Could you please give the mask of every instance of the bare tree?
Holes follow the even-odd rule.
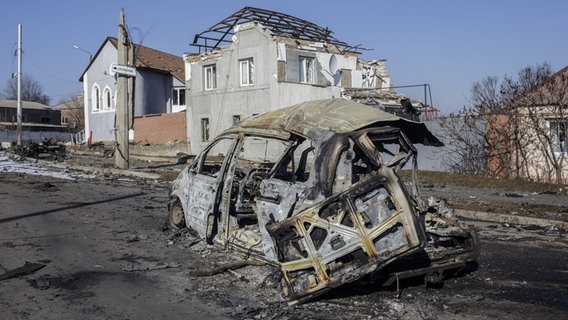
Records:
[[[471,100],[473,107],[465,108],[456,115],[447,118],[441,123],[444,134],[452,140],[455,162],[451,168],[455,171],[466,173],[480,173],[507,178],[522,178],[540,181],[554,181],[560,184],[564,178],[563,173],[567,164],[568,114],[568,68],[554,75],[549,65],[545,63],[534,67],[530,66],[520,70],[516,78],[505,76],[502,81],[496,77],[488,77],[473,85],[471,91]]]
[[[67,118],[68,124],[68,131],[76,133],[84,129],[84,103],[83,94],[71,95],[68,99],[61,102],[58,107],[62,115]]]
[[[449,154],[442,158],[443,164],[451,171],[455,173],[478,174],[482,175],[485,174],[486,164],[486,158],[484,125],[478,112],[472,108],[465,108],[457,114],[452,114],[448,117],[443,118],[441,122],[441,129],[446,139],[445,143]]]
[[[41,84],[35,80],[29,75],[23,73],[21,84],[21,97],[22,101],[27,101],[36,102],[44,104],[49,105],[51,99],[44,93],[44,90]],[[17,78],[15,77],[8,81],[6,86],[3,92],[3,98],[10,100],[17,100],[18,96],[17,83]]]
[[[538,85],[528,87],[522,96],[512,102],[519,111],[517,114],[528,136],[525,149],[525,161],[529,164],[524,175],[533,180],[555,182],[559,184],[566,183],[568,167],[568,67],[555,74],[541,79]],[[532,79],[534,75],[528,70],[523,70],[519,75],[520,79]]]

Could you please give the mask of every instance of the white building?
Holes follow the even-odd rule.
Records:
[[[215,136],[235,123],[250,116],[309,100],[336,98],[347,96],[346,89],[368,89],[376,92],[390,90],[390,79],[384,60],[365,61],[360,58],[358,49],[334,38],[331,31],[301,19],[275,12],[249,7],[245,7],[228,18],[196,36],[193,45],[199,47],[200,54],[184,54],[187,94],[187,113],[189,152],[196,155]]]

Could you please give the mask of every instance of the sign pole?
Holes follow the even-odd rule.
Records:
[[[117,73],[117,97],[115,133],[115,167],[122,169],[129,169],[129,138],[128,134],[129,130],[128,99],[128,75],[121,73]],[[126,66],[128,61],[128,37],[126,33],[126,28],[124,20],[124,11],[120,11],[120,23],[118,29],[118,65]]]

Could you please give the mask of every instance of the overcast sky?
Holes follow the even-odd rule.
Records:
[[[99,0],[95,1],[63,0],[11,0],[2,2],[0,17],[0,91],[4,90],[7,82],[17,70],[16,51],[17,47],[18,23],[23,25],[23,72],[30,75],[42,85],[53,105],[83,90],[78,79],[88,64],[89,54],[72,47],[76,45],[94,55],[107,36],[117,37],[120,10],[124,8],[127,24],[134,42],[154,49],[181,56],[196,49],[190,46],[195,34],[201,32],[246,6],[276,11],[294,16],[331,29],[338,40],[372,50],[362,52],[365,60],[386,59],[393,86],[402,86],[428,83],[431,87],[434,105],[447,114],[469,104],[468,99],[472,84],[488,76],[516,75],[521,68],[547,62],[555,72],[568,65],[568,0],[481,0],[469,1],[447,0],[380,0],[350,1],[310,0],[263,1],[215,0],[200,1],[186,0]],[[423,88],[399,90],[414,98],[423,99]]]

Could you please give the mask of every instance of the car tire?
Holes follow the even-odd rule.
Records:
[[[169,208],[169,225],[171,229],[180,229],[185,227],[185,219],[183,207],[179,199],[176,198],[173,202],[170,203]]]

